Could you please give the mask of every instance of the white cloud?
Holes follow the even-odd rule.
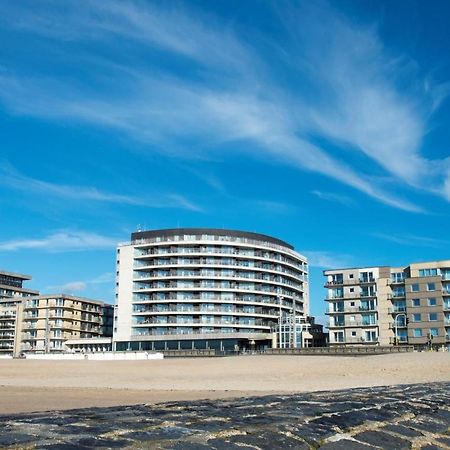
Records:
[[[72,281],[74,282],[69,282],[62,285],[50,286],[46,289],[52,291],[50,292],[73,293],[78,292],[86,290],[87,286],[88,285],[84,282],[80,281]]]
[[[45,289],[52,292],[69,293],[81,292],[86,290],[94,285],[103,284],[112,284],[114,281],[114,273],[104,273],[92,279],[84,281],[73,281],[65,283],[61,285],[49,286]]]
[[[400,235],[394,234],[390,234],[375,232],[371,234],[372,236],[391,242],[401,245],[413,246],[434,247],[438,248],[444,245],[449,243],[450,241],[446,240],[439,239],[413,235],[405,233]]]
[[[67,231],[60,231],[39,239],[34,239],[26,238],[0,242],[0,252],[27,250],[41,250],[53,252],[76,251],[97,250],[106,249],[113,250],[117,245],[119,238],[106,237],[98,234],[89,232]]]
[[[334,253],[326,251],[302,251],[301,253],[306,256],[308,260],[308,264],[312,267],[317,267],[326,269],[339,268],[350,267],[353,265],[351,256],[347,255],[334,254]]]
[[[222,143],[247,142],[248,152],[258,157],[266,157],[335,179],[393,207],[420,213],[423,208],[389,190],[399,184],[426,190],[450,199],[447,175],[448,161],[427,159],[421,152],[422,139],[427,129],[426,120],[448,93],[448,89],[420,79],[417,73],[407,73],[411,85],[399,90],[398,75],[407,72],[404,58],[394,58],[386,51],[374,27],[354,25],[324,3],[303,3],[280,18],[288,36],[282,47],[264,45],[270,56],[259,51],[250,42],[262,43],[255,32],[248,40],[239,39],[239,31],[199,11],[192,12],[175,6],[113,1],[106,3],[90,1],[81,9],[76,1],[39,9],[36,14],[18,6],[6,8],[2,23],[20,30],[37,33],[53,39],[91,42],[91,55],[85,50],[76,57],[96,62],[96,69],[108,73],[108,89],[95,89],[62,77],[57,80],[49,76],[29,76],[9,71],[0,72],[0,100],[15,114],[32,115],[53,120],[78,121],[116,129],[163,151],[191,157],[210,152]],[[137,61],[130,70],[130,64],[98,57],[96,50],[111,45],[117,46],[130,41],[149,52],[156,50],[177,55],[195,67],[195,76],[181,78],[160,68],[150,68],[148,59]],[[284,68],[297,83],[280,85],[273,77],[271,66],[284,63]],[[339,153],[311,140],[311,133],[332,142],[343,150]],[[176,193],[171,197],[189,209],[200,211],[200,207]],[[187,151],[178,144],[178,138],[187,138],[198,142]],[[89,190],[84,195],[101,198],[105,193]],[[379,174],[390,177],[386,184]],[[64,61],[70,60],[70,54],[64,53]]]
[[[342,204],[346,206],[353,206],[355,203],[351,198],[346,196],[334,193],[321,191],[317,190],[314,190],[310,192],[322,200],[328,201],[334,203],[338,203]]]
[[[52,183],[23,175],[6,162],[4,162],[0,168],[0,183],[16,190],[23,191],[30,195],[42,194],[46,196],[55,196],[66,200],[81,201],[105,202],[149,207],[150,208],[180,208],[199,212],[203,212],[203,208],[179,194],[166,194],[162,193],[150,197],[144,193],[139,197],[113,193],[103,191],[91,186],[85,186],[67,185]]]

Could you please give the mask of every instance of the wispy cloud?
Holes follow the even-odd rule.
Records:
[[[90,232],[74,231],[60,231],[41,238],[23,238],[0,242],[0,252],[16,251],[23,250],[40,250],[52,252],[76,251],[97,250],[111,250],[115,248],[120,239],[118,238],[109,237]]]
[[[353,258],[348,255],[336,254],[332,252],[324,251],[302,251],[301,253],[308,258],[308,264],[313,267],[323,268],[350,267],[354,265]]]
[[[3,25],[55,40],[92,43],[90,52],[85,47],[76,57],[91,61],[109,45],[120,46],[133,42],[146,54],[166,52],[190,69],[183,78],[166,67],[151,67],[151,61],[159,58],[142,58],[130,67],[129,61],[109,61],[97,57],[98,78],[86,85],[61,76],[57,80],[47,73],[31,76],[9,70],[0,72],[0,100],[12,113],[35,116],[53,120],[78,121],[116,129],[163,151],[187,155],[179,139],[197,143],[187,156],[211,152],[225,144],[245,143],[249,154],[266,157],[335,179],[393,207],[420,213],[423,208],[391,191],[389,186],[398,184],[440,195],[450,201],[450,160],[429,160],[421,152],[422,139],[427,130],[427,120],[448,90],[429,82],[425,85],[417,73],[407,73],[413,82],[400,90],[397,75],[405,72],[405,58],[389,55],[373,26],[356,26],[325,3],[301,3],[279,18],[286,35],[284,47],[265,45],[262,53],[253,43],[262,43],[257,33],[247,33],[246,45],[237,27],[220,23],[203,12],[172,6],[113,0],[107,3],[88,1],[81,10],[77,2],[51,3],[35,13],[17,5],[3,7]],[[275,80],[272,66],[282,67],[294,82],[281,84]],[[63,59],[68,66],[80,63],[65,52]],[[313,140],[312,135],[335,143],[332,148]],[[192,210],[200,209],[176,194],[175,198]],[[379,174],[389,177],[390,184],[384,183]],[[85,195],[102,196],[99,192],[89,192]],[[353,162],[356,154],[360,163]]]
[[[353,206],[355,203],[352,199],[348,197],[343,195],[330,192],[326,192],[317,190],[314,190],[310,192],[322,200],[328,201],[334,203],[339,203],[346,206]]]
[[[379,232],[373,232],[371,236],[401,245],[418,247],[416,246],[427,247],[434,247],[438,248],[450,243],[449,240],[433,238],[408,234],[401,234],[401,235],[381,233]]]
[[[72,281],[59,285],[54,285],[45,287],[47,291],[55,292],[68,293],[73,293],[80,292],[84,291],[93,285],[113,283],[114,279],[114,273],[104,273],[92,279],[87,280],[83,281]]]
[[[85,186],[69,185],[53,183],[26,176],[18,171],[6,162],[4,162],[0,168],[0,183],[11,188],[25,192],[30,195],[41,194],[47,196],[52,196],[61,198],[65,200],[101,202],[141,206],[152,208],[180,208],[198,212],[203,212],[203,208],[179,194],[167,194],[161,193],[152,197],[149,196],[144,193],[139,197],[113,193],[103,191],[91,186]]]

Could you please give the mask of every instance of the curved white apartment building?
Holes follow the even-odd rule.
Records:
[[[131,243],[118,246],[114,342],[116,350],[156,350],[201,349],[232,350],[275,346],[277,334],[272,332],[282,316],[293,313],[297,316],[306,317],[309,313],[306,258],[296,252],[292,246],[281,240],[257,233],[229,230],[201,228],[183,228],[135,232],[131,236]]]

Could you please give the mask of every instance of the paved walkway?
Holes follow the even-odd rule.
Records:
[[[370,450],[376,448],[397,450],[406,449],[450,449],[450,382],[433,384],[368,388],[305,394],[258,397],[244,399],[166,403],[158,405],[99,408],[0,417],[0,448],[71,450],[122,448],[143,449],[176,449],[180,450],[209,449],[225,450],[276,449]]]

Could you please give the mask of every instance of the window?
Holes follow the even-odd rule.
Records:
[[[419,277],[436,276],[438,275],[438,269],[434,268],[430,269],[420,269],[419,272]]]
[[[395,283],[400,283],[404,281],[405,277],[405,276],[404,272],[398,272],[396,273],[391,273],[391,281]]]
[[[435,283],[427,283],[427,290],[430,291],[434,291],[436,290],[436,286]]]
[[[422,329],[415,328],[417,329],[413,329],[413,336],[416,337],[422,337]]]
[[[365,341],[372,342],[373,342],[377,340],[376,332],[374,331],[365,331]]]
[[[334,341],[337,342],[344,342],[344,333],[342,332],[334,332]]]
[[[419,290],[419,284],[415,283],[416,284],[412,284],[411,287],[411,292],[418,292]]]
[[[438,336],[438,328],[430,328],[429,332],[431,336],[436,337]]]
[[[362,325],[372,325],[376,324],[376,318],[375,314],[362,314],[361,317],[362,321]]]
[[[411,302],[412,307],[420,307],[420,299],[412,299]]]
[[[429,316],[429,321],[437,321],[437,313],[430,313]]]
[[[350,302],[350,306],[353,307],[355,306],[355,302]]]
[[[352,293],[354,293],[354,288],[350,288],[349,291]]]
[[[436,303],[436,298],[428,298],[428,306],[436,306],[437,302]]]
[[[352,331],[351,334],[352,337],[356,337],[356,331]]]
[[[413,314],[412,317],[412,321],[415,322],[420,322],[421,320],[421,314]]]
[[[404,297],[405,295],[405,291],[403,287],[395,287],[394,289],[393,287],[392,293],[393,297],[397,298],[400,297]]]

